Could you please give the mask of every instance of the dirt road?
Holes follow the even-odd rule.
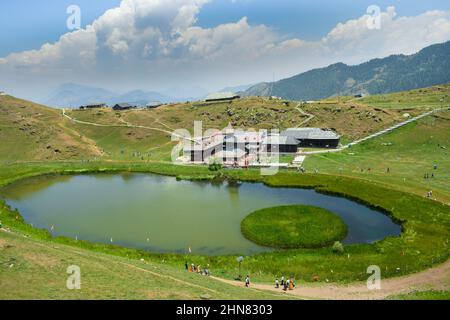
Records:
[[[381,280],[381,290],[368,290],[365,282],[355,283],[347,285],[319,285],[315,286],[310,284],[305,285],[301,283],[297,283],[297,288],[291,291],[286,292],[287,295],[294,295],[301,298],[310,299],[325,299],[354,300],[383,299],[393,295],[408,293],[413,291],[436,290],[450,290],[450,259],[448,261],[434,268],[417,273],[405,276]],[[279,292],[284,292],[280,289],[277,289],[272,285],[252,283],[251,287],[256,289]],[[244,286],[243,282],[227,280],[215,277],[216,280],[238,286]]]

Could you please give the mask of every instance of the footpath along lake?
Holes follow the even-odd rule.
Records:
[[[159,252],[186,253],[190,246],[193,254],[215,255],[230,254],[249,254],[272,250],[257,245],[244,238],[240,231],[240,224],[243,218],[255,210],[279,205],[298,204],[312,205],[326,209],[340,216],[348,227],[348,234],[343,242],[347,244],[354,243],[370,243],[388,236],[395,236],[401,234],[401,227],[384,214],[353,201],[343,198],[318,193],[313,190],[290,188],[271,188],[259,183],[243,183],[239,185],[230,185],[226,182],[218,184],[207,182],[177,181],[174,177],[169,177],[149,174],[93,174],[73,176],[46,176],[20,181],[0,190],[0,195],[13,209],[17,208],[26,221],[35,227],[48,229],[53,234],[97,242],[113,244]]]

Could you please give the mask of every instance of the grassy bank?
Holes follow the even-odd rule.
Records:
[[[289,299],[285,295],[275,294],[228,285],[207,277],[187,272],[183,269],[172,266],[162,260],[139,260],[101,253],[94,250],[84,250],[79,247],[65,245],[60,243],[43,241],[32,237],[27,237],[0,230],[0,299],[142,299],[180,299],[184,300],[199,299],[270,299]],[[81,275],[81,290],[67,290],[66,282],[69,275],[66,271],[70,265],[76,265],[80,267]]]
[[[248,239],[258,244],[270,247],[286,249],[309,248],[320,248],[332,245],[335,241],[342,240],[347,235],[347,228],[343,221],[336,215],[324,209],[311,206],[295,205],[293,206],[282,206],[262,209],[252,213],[245,218],[241,224],[241,230],[243,235]]]
[[[430,290],[432,291],[426,291],[412,292],[407,294],[397,295],[389,297],[390,300],[450,300],[450,291],[436,291]]]

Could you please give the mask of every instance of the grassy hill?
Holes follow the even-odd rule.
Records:
[[[0,229],[0,299],[141,299],[181,299],[185,300],[200,299],[206,295],[213,299],[282,299],[290,298],[279,294],[269,293],[253,289],[249,290],[226,284],[207,277],[186,272],[183,265],[176,267],[160,262],[141,261],[104,254],[60,244],[37,240]],[[66,282],[69,275],[66,271],[70,265],[79,265],[81,272],[81,290],[67,290]]]
[[[135,110],[116,112],[110,109],[81,110],[70,110],[66,113],[74,119],[105,125],[97,126],[75,123],[63,117],[61,111],[8,96],[0,96],[0,138],[3,142],[0,146],[0,162],[7,163],[38,161],[120,161],[144,163],[170,160],[170,153],[175,143],[170,141],[170,131],[185,128],[192,132],[194,120],[202,120],[204,130],[211,128],[221,129],[230,124],[236,127],[262,129],[295,127],[299,125],[332,128],[342,135],[342,142],[350,142],[404,120],[404,114],[414,116],[431,109],[450,104],[450,84],[432,87],[403,92],[359,98],[346,97],[325,99],[311,104],[306,104],[262,98],[249,98],[223,103],[207,103],[199,102],[169,105],[151,110]],[[448,137],[446,114],[441,113],[361,145],[349,151],[331,155],[320,155],[308,158],[305,164],[308,169],[316,169],[327,173],[351,175],[368,178],[367,172],[361,172],[361,168],[373,168],[370,178],[423,194],[427,188],[447,189],[446,184],[438,181],[447,177],[439,175],[432,181],[419,180],[435,161],[441,162],[442,171],[446,166],[445,149],[437,148],[438,143],[445,148]],[[392,169],[388,177],[384,172],[388,166]],[[131,128],[129,124],[143,126],[147,128]],[[449,198],[446,190],[443,195],[446,202]],[[305,123],[309,115],[314,116]]]
[[[6,162],[48,160],[56,160],[79,159],[86,156],[91,157],[102,156],[102,151],[98,149],[94,142],[85,137],[81,137],[78,132],[65,126],[60,111],[27,101],[8,96],[0,96],[0,138],[2,142],[0,145],[0,160]]]
[[[79,120],[109,125],[123,126],[129,124],[151,127],[156,130],[137,128],[97,127],[68,123],[66,125],[92,140],[105,152],[105,157],[111,159],[148,161],[169,160],[170,151],[174,144],[170,143],[170,134],[157,130],[166,130],[170,132],[176,129],[187,129],[192,133],[194,121],[202,121],[203,129],[222,129],[230,124],[238,128],[271,129],[282,129],[290,127],[305,126],[316,126],[324,128],[333,128],[342,135],[344,142],[351,141],[365,136],[404,120],[403,114],[407,113],[413,116],[423,113],[430,107],[435,107],[440,103],[438,99],[450,92],[450,87],[444,85],[442,91],[428,91],[424,94],[433,104],[423,104],[407,107],[387,108],[378,106],[377,102],[369,101],[360,101],[355,99],[327,100],[311,104],[305,104],[254,97],[238,100],[228,103],[194,103],[169,105],[153,110],[136,110],[117,112],[109,109],[82,111],[73,110],[67,113],[72,117]],[[310,121],[306,122],[308,118],[308,114],[315,115]]]
[[[151,110],[133,110],[118,112],[108,109],[84,110],[68,110],[67,114],[74,119],[102,125],[98,126],[76,123],[62,117],[61,111],[8,96],[0,96],[0,138],[3,142],[0,146],[0,162],[7,164],[42,161],[129,162],[145,164],[151,162],[170,161],[170,154],[175,143],[170,141],[170,133],[175,129],[185,128],[192,132],[194,120],[202,120],[204,130],[211,128],[221,129],[230,124],[236,127],[262,129],[283,128],[299,126],[314,126],[334,129],[341,135],[343,144],[363,137],[404,120],[404,114],[415,116],[434,108],[450,105],[450,84],[383,95],[370,96],[363,98],[344,97],[326,99],[310,104],[253,97],[222,103],[209,103],[199,102],[174,104]],[[450,201],[449,186],[444,182],[447,176],[444,172],[448,165],[446,144],[449,139],[447,113],[442,112],[432,117],[428,117],[415,124],[410,125],[341,153],[308,157],[305,163],[307,169],[333,174],[342,174],[382,182],[397,188],[422,195],[430,189],[435,190],[438,198],[446,202]],[[435,161],[441,165],[435,179],[423,181],[423,174],[429,171]],[[134,128],[127,125],[139,125],[147,128]],[[391,170],[390,175],[384,174],[388,166]],[[365,169],[374,169],[369,173]]]
[[[343,136],[343,141],[351,141],[404,120],[404,114],[417,115],[431,109],[450,104],[450,85],[356,99],[352,97],[331,98],[310,104],[258,98],[248,98],[226,103],[209,104],[201,102],[168,105],[154,110],[134,110],[118,112],[108,109],[81,111],[76,110],[68,111],[68,115],[78,120],[98,124],[102,126],[77,123],[63,117],[61,111],[8,96],[0,97],[0,186],[20,178],[52,172],[79,173],[105,170],[154,172],[171,175],[198,176],[210,174],[207,167],[175,167],[168,163],[172,146],[169,131],[180,128],[192,129],[194,120],[204,120],[204,128],[222,128],[231,123],[237,127],[270,128],[296,127],[311,116],[315,116],[303,126],[333,127]],[[410,199],[419,199],[420,206],[433,208],[425,216],[434,223],[432,231],[424,229],[422,222],[413,220],[411,226],[416,229],[399,240],[406,254],[394,262],[412,269],[422,269],[437,253],[433,250],[443,250],[442,233],[448,221],[440,204],[424,199],[424,193],[431,189],[439,202],[450,203],[449,169],[450,111],[444,111],[339,153],[311,156],[306,159],[305,165],[309,174],[302,176],[295,172],[285,172],[267,181],[275,185],[293,181],[295,186],[328,188],[330,192],[344,191],[350,193],[361,192],[364,198],[387,209],[394,205],[396,214],[405,207],[399,216],[416,219]],[[53,241],[44,237],[28,237],[30,229],[12,228],[13,233],[0,230],[0,298],[115,298],[196,299],[206,293],[217,299],[275,298],[267,293],[227,286],[211,279],[184,273],[184,260],[176,257],[164,262],[158,255],[142,262],[124,253],[121,257]],[[259,256],[248,260],[248,266],[259,281],[272,281],[274,273],[280,271],[290,272],[292,267],[310,280],[315,272],[332,281],[338,280],[338,274],[346,279],[367,277],[360,267],[367,264],[367,255],[389,268],[390,276],[395,275],[393,258],[400,252],[394,248],[398,239],[389,239],[376,247],[357,246],[350,249],[353,264],[348,268],[346,256],[332,256],[324,266],[318,264],[331,253],[325,249],[318,253],[298,251],[294,256],[289,254],[272,257]],[[83,278],[82,290],[73,292],[65,289],[66,269],[69,264],[78,264],[82,269]],[[220,269],[220,276],[230,278],[235,271],[235,257],[220,257],[211,259]],[[257,170],[236,171],[226,173],[235,179],[260,180]],[[436,175],[433,179],[422,179],[425,172]],[[353,180],[334,176],[357,178],[355,185],[346,183]],[[417,194],[420,198],[395,191],[399,190]],[[312,173],[316,169],[331,176]],[[133,128],[129,125],[141,125],[147,128]],[[383,190],[395,190],[386,195]],[[210,260],[199,258],[202,263]],[[331,267],[335,274],[328,274]]]
[[[432,190],[435,198],[444,203],[450,203],[450,111],[444,111],[422,119],[390,133],[365,142],[338,153],[321,154],[308,157],[304,164],[308,171],[317,170],[322,173],[341,175],[356,177],[389,185],[395,188],[425,196],[428,191]],[[425,173],[429,173],[430,179],[424,179]],[[438,169],[433,169],[436,163]]]

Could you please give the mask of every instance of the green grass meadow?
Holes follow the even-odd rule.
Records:
[[[319,248],[332,245],[336,241],[341,241],[347,234],[347,227],[341,218],[330,212],[321,208],[310,206],[299,205],[295,206],[284,206],[262,209],[252,213],[245,218],[241,224],[241,231],[246,238],[258,244],[265,246],[286,249],[309,248]]]

